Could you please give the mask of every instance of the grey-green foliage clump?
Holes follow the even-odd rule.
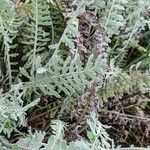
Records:
[[[54,0],[27,0],[23,3],[17,0],[0,0],[0,80],[0,132],[3,136],[0,137],[1,143],[1,149],[22,150],[39,150],[62,150],[78,149],[85,150],[99,150],[122,149],[114,146],[112,140],[106,132],[107,126],[102,125],[93,112],[87,120],[88,127],[87,132],[87,139],[83,137],[73,142],[68,143],[64,137],[64,127],[68,128],[59,120],[52,122],[53,135],[49,137],[48,142],[43,142],[47,134],[43,131],[36,131],[33,134],[30,130],[26,136],[16,129],[20,127],[28,125],[28,111],[40,106],[43,96],[49,96],[52,100],[54,104],[51,108],[46,105],[47,111],[52,111],[57,110],[62,116],[66,109],[69,115],[72,111],[70,105],[75,108],[80,104],[82,97],[88,93],[93,92],[93,96],[90,100],[85,98],[84,108],[80,110],[85,110],[83,119],[86,113],[90,113],[87,107],[91,106],[90,102],[94,102],[96,96],[100,101],[107,102],[120,94],[132,95],[136,93],[140,93],[148,95],[150,90],[149,55],[150,49],[149,40],[141,44],[142,38],[149,37],[150,21],[149,13],[150,11],[150,2],[146,0],[70,0],[66,1],[62,0],[58,1]],[[7,141],[5,137],[10,137],[14,130],[25,137],[20,139],[14,144]],[[137,54],[132,58],[128,58],[132,53],[135,48]],[[95,53],[92,49],[98,49]],[[60,102],[58,107],[57,99]],[[94,90],[90,87],[94,86]]]
[[[36,130],[34,134],[30,132],[29,131],[29,135],[26,137],[19,140],[15,145],[11,144],[9,145],[3,138],[3,137],[0,138],[2,146],[3,145],[5,145],[6,149],[8,150],[9,148],[6,147],[10,147],[10,150],[16,149],[17,150],[21,149],[22,150],[30,150],[28,149],[37,150],[72,150],[70,149],[75,150],[77,149],[82,150],[98,150],[96,149],[103,150],[109,150],[114,149],[113,141],[110,138],[106,131],[105,131],[108,127],[101,124],[98,120],[98,119],[94,113],[91,113],[91,117],[90,115],[87,119],[87,123],[89,127],[88,134],[89,141],[88,141],[84,139],[80,139],[70,143],[66,143],[68,142],[64,139],[64,133],[65,123],[61,122],[60,120],[56,120],[52,121],[53,126],[52,124],[51,126],[53,130],[53,134],[55,135],[51,135],[47,143],[43,143],[44,138],[46,134],[45,132],[37,131]]]
[[[53,135],[50,136],[47,143],[43,143],[44,138],[46,135],[46,133],[41,131],[35,131],[34,135],[30,130],[29,133],[26,138],[22,138],[15,144],[10,144],[2,137],[0,137],[1,145],[2,149],[9,150],[31,150],[29,149],[36,150],[78,150],[76,149],[83,150],[121,150],[120,146],[119,146],[115,148],[113,140],[111,139],[106,131],[109,127],[100,123],[98,120],[98,118],[94,112],[93,112],[89,115],[91,116],[87,116],[87,124],[89,128],[87,131],[88,142],[86,139],[82,138],[79,139],[75,141],[68,143],[64,138],[64,131],[66,124],[63,122],[59,120],[53,120],[51,126],[53,130]],[[131,148],[127,148],[130,149],[138,149],[132,146]],[[146,150],[150,149],[148,148],[146,148]]]
[[[3,95],[1,92],[0,95],[1,102],[0,109],[1,110],[0,117],[0,132],[6,134],[9,138],[11,133],[14,129],[14,127],[18,124],[20,126],[26,126],[26,120],[25,115],[26,117],[26,111],[31,107],[35,106],[39,101],[39,99],[36,100],[25,106],[23,106],[23,100],[21,98],[22,93],[17,93],[15,90],[13,94],[13,92],[7,93],[7,95]],[[17,121],[17,124],[16,123]]]

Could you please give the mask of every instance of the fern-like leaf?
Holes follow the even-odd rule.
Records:
[[[33,78],[24,70],[26,69],[21,68],[21,72],[22,74],[30,79],[30,82],[26,84],[28,87],[32,87],[36,89],[40,89],[42,92],[46,94],[55,96],[60,98],[60,92],[63,91],[66,95],[71,96],[75,94],[75,93],[79,93],[83,92],[86,86],[89,82],[90,81],[96,79],[97,75],[103,72],[103,66],[100,62],[99,58],[98,57],[95,61],[92,55],[90,57],[85,67],[83,67],[83,65],[77,54],[73,59],[70,57],[66,57],[68,58],[64,61],[60,56],[56,55],[54,58],[53,56],[50,62],[49,61],[49,66],[46,68],[38,68],[37,71],[35,78]]]
[[[40,54],[43,61],[48,57],[47,50],[48,43],[51,41],[50,34],[46,29],[51,27],[52,23],[52,21],[50,15],[49,7],[47,2],[42,0],[32,0],[32,2],[33,3],[29,4],[31,8],[31,13],[29,18],[30,19],[25,22],[24,27],[22,33],[22,37],[21,41],[24,45],[24,55],[23,60],[27,60],[26,65],[25,63],[25,68],[28,68],[35,65],[36,56]]]

